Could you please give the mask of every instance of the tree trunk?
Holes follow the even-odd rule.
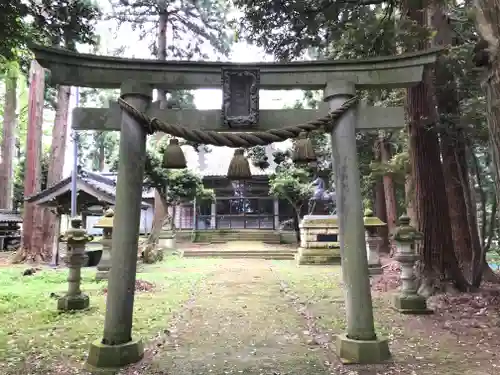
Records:
[[[31,64],[30,73],[30,81],[27,136],[26,145],[26,166],[24,184],[24,196],[28,197],[36,193],[40,190],[41,159],[41,144],[43,117],[45,71],[34,59]],[[49,259],[43,252],[43,234],[41,209],[33,204],[25,202],[23,213],[23,230],[21,248],[22,253],[17,260],[31,260],[35,261]]]
[[[381,177],[376,180],[374,188],[374,212],[375,216],[387,224],[387,217],[386,202],[383,178]],[[378,249],[379,253],[384,253],[389,254],[390,252],[389,230],[388,226],[384,226],[377,229],[377,233],[381,240],[380,245]],[[381,162],[381,149],[382,145],[380,141],[376,141],[376,146],[374,152],[374,160]]]
[[[98,154],[98,171],[101,172],[104,170],[105,166],[105,148],[104,143],[102,143],[99,145]]]
[[[166,203],[159,193],[155,189],[154,200],[154,215],[151,233],[157,235],[161,232],[163,222],[168,215]],[[168,21],[168,14],[166,9],[160,11],[157,39],[158,50],[157,53],[157,59],[164,61],[167,57],[167,48],[166,37]],[[167,92],[164,90],[157,90],[161,108],[166,108],[166,96]],[[160,132],[153,136],[156,141],[162,139],[165,134]],[[157,208],[159,208],[160,212],[157,212]]]
[[[439,113],[452,120],[452,123],[442,124],[444,130],[440,133],[444,181],[449,208],[452,238],[455,252],[463,272],[472,280],[478,269],[477,260],[480,255],[481,251],[475,218],[471,214],[471,203],[469,186],[465,139],[462,130],[458,128],[454,122],[458,123],[460,118],[460,107],[457,89],[453,72],[449,68],[446,54],[442,54],[437,58],[435,78],[437,105]],[[432,8],[431,24],[436,33],[434,40],[435,46],[451,47],[453,40],[453,34],[448,17],[440,4]],[[476,265],[473,264],[473,259],[476,259]]]
[[[486,93],[487,111],[486,110],[489,134],[490,146],[496,191],[496,199],[497,207],[500,206],[500,107],[498,104],[500,101],[500,24],[498,21],[500,17],[500,2],[497,0],[475,0],[474,4],[476,11],[476,22],[478,31],[483,40],[487,42],[488,46],[486,66],[485,79],[482,83]],[[486,277],[493,278],[492,272],[486,264]]]
[[[385,174],[383,177],[383,185],[384,191],[387,221],[387,226],[390,233],[391,233],[395,230],[397,223],[397,205],[395,195],[395,191],[393,179],[391,175]],[[382,135],[380,138],[380,151],[381,159],[382,163],[389,163],[391,156],[389,145]]]
[[[463,166],[457,163],[457,158],[455,153],[458,146],[456,140],[457,132],[447,128],[441,135],[441,149],[443,161],[443,171],[445,179],[445,185],[449,208],[452,237],[455,251],[462,270],[466,275],[471,276],[472,260],[472,244],[469,227],[466,202],[464,198],[468,191],[464,191],[461,178]]]
[[[3,118],[3,133],[1,149],[0,180],[0,208],[11,210],[13,201],[12,199],[13,187],[13,155],[15,143],[16,110],[17,104],[17,66],[9,66],[5,80],[5,98]]]
[[[48,170],[47,183],[48,187],[57,183],[61,180],[64,166],[67,132],[68,117],[70,96],[71,92],[70,87],[64,86],[59,86],[57,96],[57,106],[55,115],[54,126],[52,129],[52,138]],[[44,242],[46,247],[45,252],[52,254],[55,251],[52,248],[54,242],[53,238],[57,230],[56,225],[57,219],[55,214],[48,209],[46,209],[43,216]]]
[[[439,281],[449,278],[459,290],[464,291],[468,290],[468,283],[461,271],[453,249],[453,242],[451,234],[450,219],[440,156],[440,151],[435,124],[437,119],[434,100],[433,71],[429,66],[424,69],[423,81],[407,90],[408,115],[409,123],[409,145],[411,168],[415,185],[415,208],[418,230],[424,233],[423,245],[419,247],[422,258],[420,269],[423,280],[424,293],[429,294],[434,292],[436,286],[440,288]],[[410,1],[407,10],[407,16],[418,25],[426,28],[428,20],[423,1]],[[428,48],[423,40],[419,45],[420,49]]]
[[[148,238],[148,244],[152,244],[156,245],[155,240],[156,242],[162,230],[164,221],[168,216],[168,208],[166,200],[162,197],[160,193],[155,189],[154,194],[154,212],[152,226],[150,234]]]
[[[159,14],[159,18],[157,40],[158,49],[157,54],[157,59],[163,61],[167,59],[167,34],[168,18],[168,14],[167,9],[161,9]],[[164,106],[166,105],[166,96],[167,92],[164,90],[158,89],[158,97],[161,102],[161,105]]]

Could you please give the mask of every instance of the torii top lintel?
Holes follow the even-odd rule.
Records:
[[[353,82],[360,88],[379,87],[395,88],[411,86],[421,81],[424,66],[435,62],[439,49],[435,49],[387,57],[353,60],[302,61],[285,63],[262,63],[240,64],[223,62],[175,61],[164,61],[113,57],[78,53],[62,49],[34,45],[30,47],[37,61],[45,68],[50,70],[52,83],[71,86],[102,88],[119,88],[123,81],[130,80],[151,84],[153,88],[177,89],[221,88],[221,68],[226,67],[260,69],[260,89],[323,89],[326,83],[336,80],[347,80]]]

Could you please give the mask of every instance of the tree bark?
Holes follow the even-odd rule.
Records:
[[[166,200],[162,197],[160,193],[155,189],[154,194],[154,212],[152,226],[150,234],[147,241],[150,246],[152,244],[156,245],[157,239],[158,239],[163,227],[163,224],[168,215],[168,208]]]
[[[423,245],[418,247],[422,257],[420,272],[423,278],[424,293],[428,294],[433,293],[443,279],[450,279],[459,290],[464,291],[468,290],[468,283],[461,271],[453,249],[453,242],[451,234],[450,219],[440,156],[440,151],[435,124],[437,119],[433,85],[434,73],[430,67],[425,67],[422,82],[408,89],[407,94],[409,129],[409,145],[411,168],[415,185],[415,208],[418,230],[424,233]],[[420,27],[428,27],[427,12],[423,1],[409,1],[406,15]],[[427,43],[423,40],[418,47],[422,49],[427,48]]]
[[[500,107],[498,104],[500,101],[500,24],[498,21],[500,17],[500,2],[497,0],[475,0],[474,4],[476,12],[476,21],[477,29],[481,37],[488,44],[487,57],[485,68],[485,78],[483,82],[483,86],[486,94],[487,109],[486,113],[489,133],[490,149],[492,157],[492,162],[496,191],[496,200],[497,206],[500,206]],[[493,278],[491,270],[486,264],[486,275],[489,279]]]
[[[166,7],[160,10],[159,17],[158,29],[157,40],[158,48],[157,55],[157,59],[163,61],[167,59],[167,37],[168,17],[168,13]],[[166,96],[167,92],[164,90],[158,90],[158,96],[162,106],[166,106]]]
[[[104,170],[105,166],[105,146],[103,142],[99,145],[98,154],[98,171],[101,172]]]
[[[3,132],[1,150],[0,177],[0,208],[11,210],[13,203],[13,155],[15,143],[16,112],[17,102],[17,66],[9,66],[5,80],[5,97],[3,119]]]
[[[41,146],[43,115],[45,73],[43,68],[33,59],[30,69],[30,81],[27,136],[26,145],[26,167],[24,183],[24,196],[28,197],[36,193],[40,190],[41,159]],[[43,234],[41,209],[32,203],[25,202],[23,213],[23,228],[21,248],[22,253],[18,260],[31,260],[35,261],[47,259],[43,251]]]
[[[477,263],[481,253],[481,249],[477,229],[477,222],[472,214],[470,191],[469,186],[465,139],[462,130],[457,127],[460,117],[460,107],[458,93],[453,72],[449,68],[446,54],[442,54],[437,58],[435,77],[437,105],[439,113],[450,119],[449,123],[443,124],[440,139],[446,193],[448,201],[452,236],[454,249],[462,270],[467,275],[470,281],[477,280],[477,272],[481,262]],[[442,5],[432,6],[431,24],[436,33],[434,40],[434,46],[451,47],[453,42],[453,34],[448,17],[445,12]]]
[[[159,236],[162,229],[163,223],[168,215],[167,204],[159,192],[155,190],[154,197],[154,215],[150,238],[153,239]],[[162,9],[159,14],[159,20],[157,38],[158,51],[157,52],[157,59],[164,61],[167,57],[167,48],[166,37],[168,22],[168,16],[167,9]],[[167,92],[164,90],[158,90],[158,98],[160,101],[160,106],[165,109],[166,106],[166,96]],[[157,142],[166,134],[158,133],[158,134],[155,138]]]
[[[382,176],[376,180],[374,188],[374,195],[375,199],[374,206],[375,216],[387,224],[386,200],[383,180]],[[388,226],[384,226],[377,229],[377,234],[381,239],[379,247],[379,253],[385,253],[389,254],[390,252],[389,230]],[[376,146],[374,152],[374,160],[381,162],[381,150],[382,145],[380,140],[376,140]]]
[[[52,138],[49,164],[48,168],[47,185],[49,187],[57,183],[61,180],[64,166],[67,132],[70,95],[71,94],[70,87],[64,86],[59,86],[57,94],[57,104],[54,123],[52,130]],[[45,252],[52,254],[53,250],[52,247],[54,243],[53,238],[57,230],[56,226],[57,222],[56,215],[46,208],[43,215],[43,221],[44,243],[46,247]]]
[[[397,225],[397,207],[395,195],[395,191],[394,184],[392,176],[388,174],[384,174],[383,179],[383,184],[387,217],[387,224],[389,232],[392,233],[395,229]],[[387,163],[391,160],[391,155],[389,145],[386,140],[382,135],[380,138],[380,151],[381,159],[382,163]]]

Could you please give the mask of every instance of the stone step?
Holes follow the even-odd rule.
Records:
[[[269,230],[236,230],[215,230],[199,231],[197,235],[197,240],[201,242],[221,242],[244,241],[257,241],[273,243],[277,244],[280,243],[280,235],[278,232]]]
[[[245,258],[262,259],[285,260],[293,260],[295,257],[295,252],[291,251],[265,251],[259,250],[233,251],[223,250],[219,251],[201,250],[197,251],[192,250],[188,251],[184,251],[183,254],[184,257],[200,257],[223,258]]]
[[[187,253],[203,254],[214,253],[237,254],[252,254],[256,255],[267,254],[276,254],[287,255],[292,254],[292,255],[296,254],[296,251],[284,249],[274,250],[259,250],[245,249],[243,250],[235,249],[217,250],[219,249],[187,250],[187,249],[182,252]]]

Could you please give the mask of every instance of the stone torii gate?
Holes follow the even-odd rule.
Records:
[[[32,46],[36,58],[43,67],[50,70],[53,83],[70,86],[101,88],[121,88],[121,99],[138,111],[166,123],[182,123],[185,130],[245,132],[271,130],[310,121],[342,108],[346,109],[332,130],[333,157],[337,181],[337,201],[347,324],[346,333],[337,337],[337,348],[339,356],[349,362],[366,363],[382,361],[390,356],[387,340],[376,336],[375,330],[363,225],[363,212],[355,134],[357,130],[400,128],[405,124],[403,108],[345,107],[346,100],[354,97],[357,88],[402,88],[414,85],[421,81],[425,65],[435,63],[437,50],[380,58],[352,61],[315,61],[283,63],[237,64],[217,62],[189,62],[130,59],[83,54],[37,46]],[[147,128],[130,112],[113,103],[109,109],[93,108],[76,108],[73,113],[73,129],[120,130],[119,167],[112,247],[113,255],[108,287],[107,305],[103,338],[91,344],[87,364],[88,368],[114,369],[140,360],[143,355],[143,344],[139,338],[131,338],[141,200],[146,144]],[[196,110],[162,109],[158,102],[152,103],[152,89],[173,90],[182,89],[217,88],[223,86],[223,110]],[[318,110],[289,109],[285,110],[258,110],[258,89],[305,89],[324,90],[324,105]]]

